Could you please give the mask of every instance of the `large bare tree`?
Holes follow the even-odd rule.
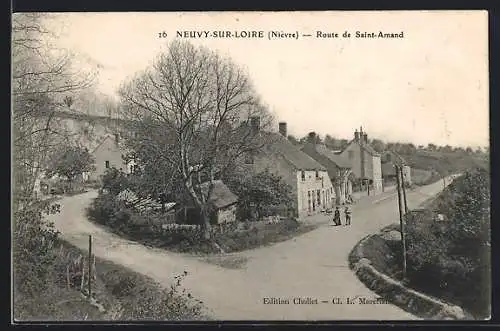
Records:
[[[12,17],[12,86],[13,172],[14,177],[13,188],[15,207],[19,206],[16,202],[29,201],[32,197],[36,181],[39,176],[47,156],[52,148],[59,143],[58,138],[63,139],[54,114],[61,107],[68,106],[71,102],[71,95],[76,92],[88,87],[93,82],[94,72],[87,70],[82,70],[75,65],[75,55],[64,49],[57,49],[53,43],[57,36],[48,27],[49,15],[37,13],[15,13]]]
[[[157,179],[155,184],[167,188],[179,182],[183,189],[201,210],[200,214],[205,230],[205,235],[209,237],[208,200],[212,193],[214,179],[219,178],[245,154],[252,153],[263,146],[263,137],[246,125],[248,119],[258,117],[263,130],[272,123],[272,117],[259,100],[247,74],[229,59],[203,47],[196,47],[189,42],[173,41],[165,52],[161,53],[151,66],[123,85],[120,91],[123,114],[134,134],[126,140],[135,160],[145,173]],[[201,190],[200,182],[206,182],[205,189]]]

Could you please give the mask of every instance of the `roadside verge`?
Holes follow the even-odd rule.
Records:
[[[467,319],[463,310],[457,306],[448,304],[440,300],[419,292],[407,287],[399,281],[394,279],[377,269],[369,258],[367,252],[374,249],[372,243],[376,240],[380,241],[380,234],[373,234],[367,236],[358,243],[349,254],[349,266],[355,273],[358,278],[371,290],[390,302],[406,311],[424,319],[443,320],[462,320]]]

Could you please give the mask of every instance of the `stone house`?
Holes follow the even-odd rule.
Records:
[[[403,182],[408,185],[412,184],[411,172],[411,168],[406,161],[401,155],[396,152],[392,150],[387,150],[382,153],[381,157],[382,167],[382,175],[384,182],[396,182],[396,174],[395,165],[402,167],[403,171]]]
[[[305,153],[322,165],[326,167],[334,188],[336,204],[344,204],[348,198],[352,193],[352,182],[350,178],[352,171],[351,164],[340,155],[336,154],[322,143],[318,143],[314,132],[310,133],[307,141],[301,149],[301,151]]]
[[[123,156],[126,154],[126,150],[120,142],[120,134],[115,132],[114,136],[109,135],[105,135],[97,146],[91,151],[91,155],[95,158],[95,171],[88,174],[89,180],[99,180],[106,170],[113,167],[122,171],[128,174],[133,173],[135,165],[133,162],[124,162]]]
[[[383,189],[382,184],[381,155],[370,146],[368,142],[368,135],[360,127],[360,132],[356,128],[354,135],[354,139],[350,141],[346,147],[337,154],[349,163],[353,173],[359,182],[357,184],[359,189],[368,191],[368,195],[381,193]]]
[[[265,143],[260,151],[251,155],[246,155],[243,166],[247,173],[258,173],[267,170],[279,176],[291,187],[293,199],[293,214],[297,217],[302,217],[308,215],[315,214],[333,207],[334,203],[335,193],[326,167],[322,165],[288,141],[285,122],[279,125],[279,133],[273,132],[265,132],[260,130],[260,119],[257,117],[252,117],[250,123],[254,134],[258,135]]]

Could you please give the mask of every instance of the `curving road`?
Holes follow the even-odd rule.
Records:
[[[185,271],[189,273],[183,285],[194,295],[203,301],[214,318],[222,320],[397,320],[416,319],[416,317],[391,304],[358,304],[345,304],[346,298],[376,298],[375,294],[365,287],[348,267],[347,257],[354,245],[366,235],[376,232],[385,226],[398,220],[397,197],[394,192],[388,192],[376,197],[367,197],[353,206],[353,221],[350,227],[331,227],[324,215],[307,221],[318,223],[319,227],[315,230],[293,239],[270,246],[222,257],[222,259],[238,259],[247,261],[238,269],[229,269],[205,262],[198,257],[173,253],[148,247],[123,239],[92,223],[85,216],[85,209],[98,193],[89,192],[81,195],[63,198],[61,202],[61,213],[51,216],[63,238],[83,249],[87,249],[89,233],[93,235],[93,251],[97,256],[125,266],[153,278],[166,287],[172,283],[174,275]],[[409,209],[414,208],[443,189],[444,182],[440,181],[407,193]],[[290,304],[264,304],[264,298],[288,299]],[[318,304],[294,304],[292,299],[301,297],[304,303],[318,300]],[[334,297],[343,300],[344,304],[332,304]]]

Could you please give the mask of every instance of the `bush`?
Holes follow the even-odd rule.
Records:
[[[101,181],[102,185],[102,189],[106,191],[113,196],[118,195],[121,191],[131,187],[131,184],[127,177],[125,173],[115,168],[111,168],[106,170],[105,174],[102,176]]]
[[[174,282],[168,290],[163,289],[157,284],[150,279],[136,273],[129,272],[125,273],[120,270],[111,269],[102,276],[106,281],[105,286],[120,300],[123,311],[123,318],[126,320],[188,320],[199,319],[202,314],[202,302],[193,298],[191,294],[186,290],[182,288],[182,280],[187,276],[187,272],[174,277]]]
[[[429,204],[430,211],[409,214],[407,230],[408,262],[408,275],[412,283],[422,289],[463,305],[479,316],[488,316],[490,304],[489,255],[490,230],[489,211],[490,202],[489,195],[489,173],[483,169],[476,169],[457,179],[433,201]],[[446,216],[445,221],[436,221],[435,212]]]
[[[212,245],[204,241],[201,228],[196,230],[182,228],[170,230],[161,229],[162,217],[167,217],[160,214],[141,214],[132,209],[127,207],[121,202],[116,201],[111,194],[100,194],[93,202],[86,212],[91,220],[109,227],[113,231],[130,239],[135,240],[150,246],[169,248],[181,252],[205,250]]]
[[[56,257],[53,248],[58,236],[58,232],[54,229],[53,224],[49,223],[43,216],[44,213],[53,213],[59,211],[59,205],[53,205],[37,203],[14,213],[13,249],[14,283],[17,290],[29,296],[35,296],[39,293],[45,290],[48,285],[47,281],[50,277],[50,273],[53,268]]]

